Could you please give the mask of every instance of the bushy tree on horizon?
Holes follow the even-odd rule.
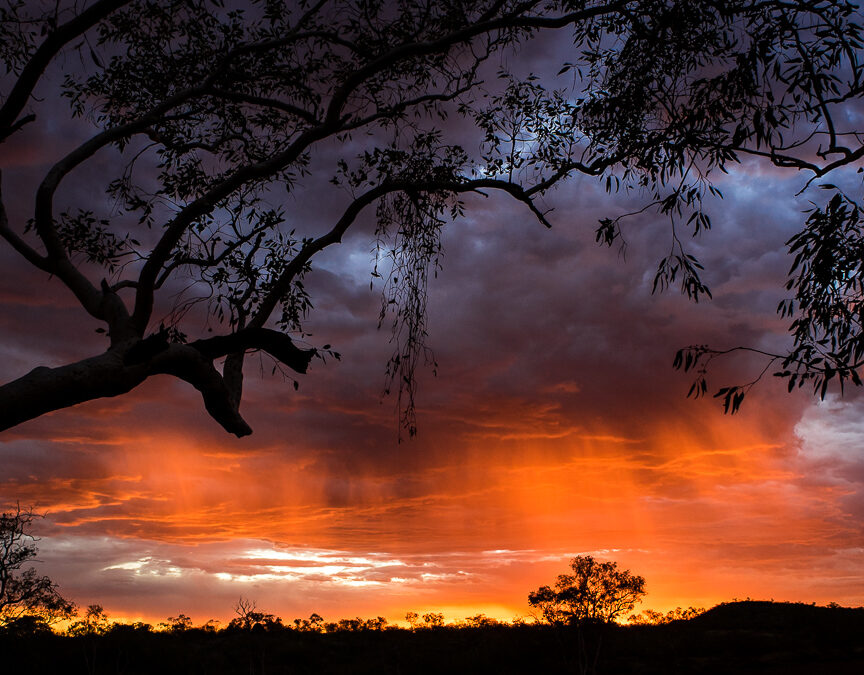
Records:
[[[582,625],[599,623],[604,624],[613,623],[633,609],[645,594],[645,579],[626,570],[619,570],[616,562],[598,560],[588,554],[573,557],[569,564],[572,573],[559,574],[553,586],[545,585],[528,595],[529,606],[539,609],[543,619],[550,624]]]

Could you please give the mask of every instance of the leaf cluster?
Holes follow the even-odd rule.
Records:
[[[795,342],[793,348],[783,360],[778,376],[787,379],[789,390],[809,382],[820,397],[824,398],[830,382],[836,379],[841,388],[848,382],[861,387],[862,381],[857,371],[864,363],[864,333],[861,328],[864,316],[864,237],[861,206],[837,190],[824,207],[815,206],[809,213],[804,229],[788,240],[789,251],[794,257],[786,287],[794,293],[794,297],[781,302],[777,312],[783,317],[795,317],[789,329]],[[827,183],[825,189],[837,189]]]

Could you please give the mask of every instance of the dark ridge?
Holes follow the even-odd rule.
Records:
[[[721,603],[691,620],[693,625],[705,629],[747,630],[768,629],[798,629],[806,626],[808,630],[844,626],[854,626],[864,634],[864,607],[852,608],[846,607],[822,606],[800,603],[746,600]]]

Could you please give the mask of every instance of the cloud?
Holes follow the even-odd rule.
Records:
[[[800,440],[800,452],[807,460],[838,460],[844,463],[861,462],[864,449],[864,401],[859,397],[853,400],[844,400],[831,393],[822,401],[816,403],[808,408],[794,427],[795,434]]]

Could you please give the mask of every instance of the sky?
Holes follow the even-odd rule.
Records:
[[[593,178],[575,178],[544,198],[553,227],[547,231],[524,208],[501,196],[469,197],[467,218],[445,229],[443,266],[429,289],[429,341],[438,362],[437,376],[424,369],[419,381],[417,438],[399,440],[394,398],[382,396],[389,333],[377,327],[381,288],[371,284],[372,242],[363,227],[321,257],[306,281],[315,305],[306,326],[315,344],[331,343],[343,360],[313,363],[297,389],[251,359],[242,411],[255,432],[242,440],[228,435],[207,416],[194,389],[167,377],[154,377],[128,395],[59,411],[0,433],[0,504],[31,505],[46,517],[37,523],[40,567],[78,605],[101,604],[112,618],[157,622],[183,612],[197,622],[229,620],[240,596],[287,620],[317,612],[329,620],[358,615],[401,619],[407,611],[442,611],[449,620],[482,613],[504,619],[528,615],[527,594],[565,571],[569,558],[588,553],[645,576],[648,594],[640,608],[706,607],[735,598],[864,605],[864,398],[853,392],[819,401],[768,376],[755,387],[736,416],[724,415],[716,399],[687,400],[690,378],[670,367],[676,349],[691,344],[784,348],[786,323],[775,315],[789,265],[783,244],[800,226],[810,193],[795,197],[805,179],[749,162],[718,182],[726,197],[708,205],[715,228],[691,242],[715,299],[694,304],[673,290],[652,295],[655,266],[670,244],[668,223],[648,213],[628,221],[626,252],[594,244],[597,219],[632,210],[638,195],[608,195]],[[0,244],[0,380],[8,381],[39,365],[56,366],[104,350],[104,340],[61,285],[30,268]],[[61,119],[23,132],[0,158],[6,196],[32,179],[76,130]],[[762,368],[756,360],[737,358],[721,363],[708,382],[714,387],[748,381]],[[325,199],[312,205],[295,204],[298,214],[327,207]],[[25,213],[29,205],[11,200],[10,211]],[[72,189],[88,196],[86,175]]]

